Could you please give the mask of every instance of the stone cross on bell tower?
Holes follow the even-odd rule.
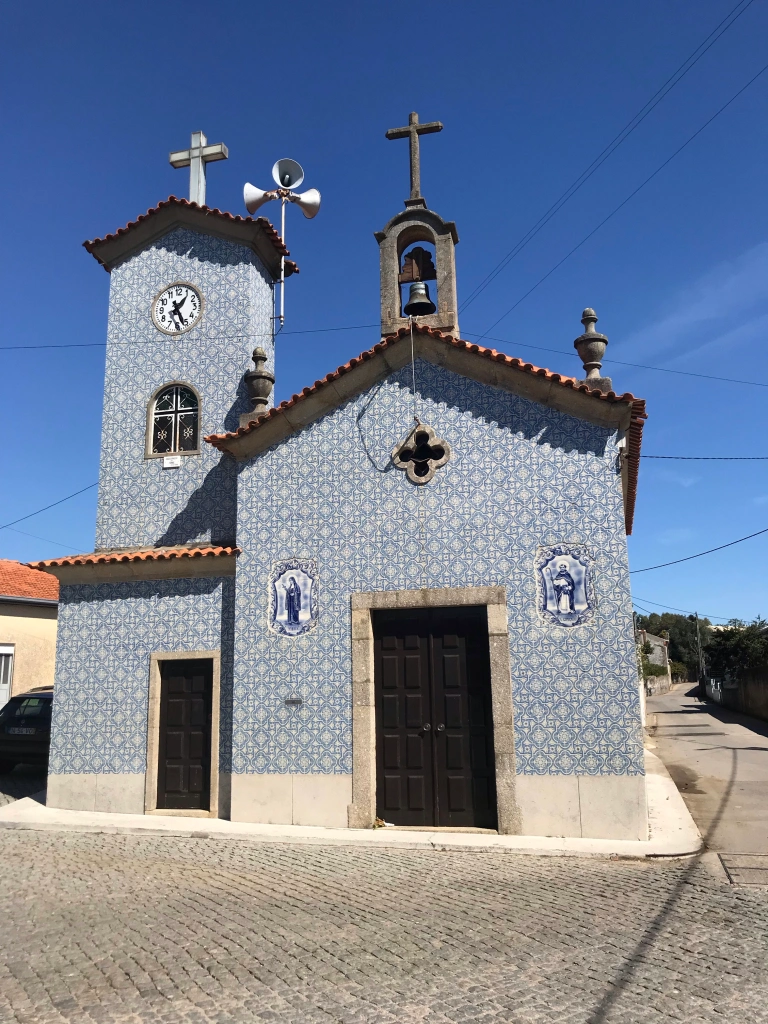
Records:
[[[428,209],[420,188],[420,135],[441,132],[444,125],[438,121],[421,124],[417,113],[411,112],[408,126],[386,130],[386,139],[409,138],[411,195],[405,202],[406,209],[396,215],[375,235],[380,247],[381,297],[381,333],[386,336],[409,324],[410,320],[404,311],[400,285],[407,282],[436,282],[435,311],[416,316],[419,323],[458,337],[459,333],[454,247],[459,242],[455,223],[445,221],[436,213]],[[417,242],[426,242],[434,248],[434,265],[429,253],[420,247],[411,248]]]
[[[406,207],[415,206],[426,208],[426,203],[421,195],[420,186],[420,146],[419,137],[423,134],[435,133],[443,130],[443,124],[438,121],[423,124],[419,123],[418,113],[410,112],[408,126],[386,130],[386,138],[391,140],[405,138],[409,138],[410,162],[410,182],[411,190],[410,199],[405,202]]]
[[[206,163],[216,161],[228,159],[228,149],[223,143],[208,145],[206,136],[201,132],[194,132],[191,136],[191,144],[189,149],[170,153],[169,162],[176,168],[190,166],[190,179],[189,200],[201,206],[205,206],[206,198]]]

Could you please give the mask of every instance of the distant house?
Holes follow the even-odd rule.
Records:
[[[55,661],[59,584],[56,578],[29,568],[16,561],[0,559],[0,708],[14,695],[38,686],[53,685]]]
[[[645,674],[645,689],[648,696],[658,693],[664,693],[669,691],[672,685],[669,655],[669,640],[649,633],[641,628],[638,632],[638,643],[641,649],[648,652],[645,656],[649,664],[665,670],[663,674]],[[646,643],[650,648],[649,652],[645,647]]]

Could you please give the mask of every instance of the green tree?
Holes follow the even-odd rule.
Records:
[[[669,660],[682,663],[688,668],[689,678],[698,679],[699,664],[695,615],[688,616],[666,612],[661,614],[637,615],[637,628],[644,629],[649,633],[658,636],[668,633],[669,643]],[[702,649],[707,649],[712,635],[711,624],[708,619],[702,617],[699,621]]]
[[[747,673],[768,667],[768,622],[758,617],[751,624],[736,619],[730,620],[726,627],[714,631],[708,650],[708,658],[711,674],[715,677],[725,677],[738,678]]]

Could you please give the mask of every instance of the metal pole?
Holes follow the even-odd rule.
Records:
[[[281,255],[281,270],[280,293],[280,321],[281,329],[284,324],[284,296],[285,274],[285,255]],[[286,198],[281,198],[281,237],[285,246],[285,220]]]
[[[698,664],[699,670],[698,674],[699,690],[700,697],[703,699],[705,691],[704,690],[704,674],[703,655],[701,643],[698,612],[695,612],[696,629],[697,637],[697,644]]]

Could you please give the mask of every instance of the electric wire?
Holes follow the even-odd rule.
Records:
[[[612,364],[654,371],[694,377],[721,382],[741,384],[751,386],[768,387],[768,383],[721,377],[693,372],[626,362],[611,358]],[[0,353],[4,351],[19,351],[43,349],[106,348],[106,342],[100,343],[75,343],[8,346],[0,346]],[[562,350],[479,334],[472,332],[462,332],[469,338],[484,338],[501,344],[547,352],[570,358],[573,354]],[[378,324],[361,325],[310,329],[291,332],[282,332],[283,336],[293,334],[310,334],[369,329],[381,326]],[[267,337],[272,335],[255,334],[248,337]]]
[[[99,481],[97,481],[77,491],[42,508],[0,526],[0,530],[8,529],[20,522],[24,521],[61,504],[97,486]]]
[[[601,221],[576,245],[530,288],[500,317],[494,322],[480,338],[484,338],[535,290],[543,283],[626,205],[647,185],[678,155],[692,142],[749,87],[768,70],[768,64],[766,64],[722,106],[618,205]]]
[[[46,542],[65,549],[69,551],[78,551],[77,545],[65,544],[59,541],[55,541],[50,538],[48,538],[22,531],[12,527],[5,527],[12,532],[17,533],[23,536]]]
[[[571,185],[565,191],[472,292],[460,307],[460,312],[471,304],[480,294],[506,267],[620,146],[655,108],[748,8],[754,0],[741,0],[668,79]]]
[[[689,615],[695,615],[700,613],[694,611],[678,608],[674,606],[670,606],[656,602],[641,598],[639,600],[645,604],[655,605],[655,606]],[[701,615],[706,618],[711,619],[720,619],[724,621],[729,621],[733,616],[727,617],[705,613],[702,612]]]
[[[252,334],[248,336],[257,338],[266,337],[277,337],[278,332],[281,336],[336,332],[369,329],[380,326],[380,324],[368,324],[364,325],[356,325],[306,329],[294,331],[284,331]],[[0,346],[0,352],[5,351],[48,349],[86,348],[95,347],[106,348],[106,341],[97,343],[71,343],[57,344],[22,345]],[[124,344],[133,344],[131,341]]]
[[[768,456],[741,457],[725,456],[682,456],[660,455],[645,455],[641,454],[640,458],[645,459],[681,460],[686,461],[768,461]]]
[[[754,533],[738,539],[693,555],[657,565],[640,569],[630,570],[630,574],[636,574],[682,563],[725,549],[768,532],[768,527]]]
[[[691,371],[685,371],[628,362],[611,358],[610,362],[615,365],[626,366],[659,372],[671,373],[677,375],[682,375],[723,382],[742,384],[752,386],[768,387],[768,382],[757,382],[702,374]],[[501,344],[547,352],[570,358],[572,354],[561,350],[490,336],[486,334],[482,335],[472,332],[463,332],[467,337],[487,340]]]

